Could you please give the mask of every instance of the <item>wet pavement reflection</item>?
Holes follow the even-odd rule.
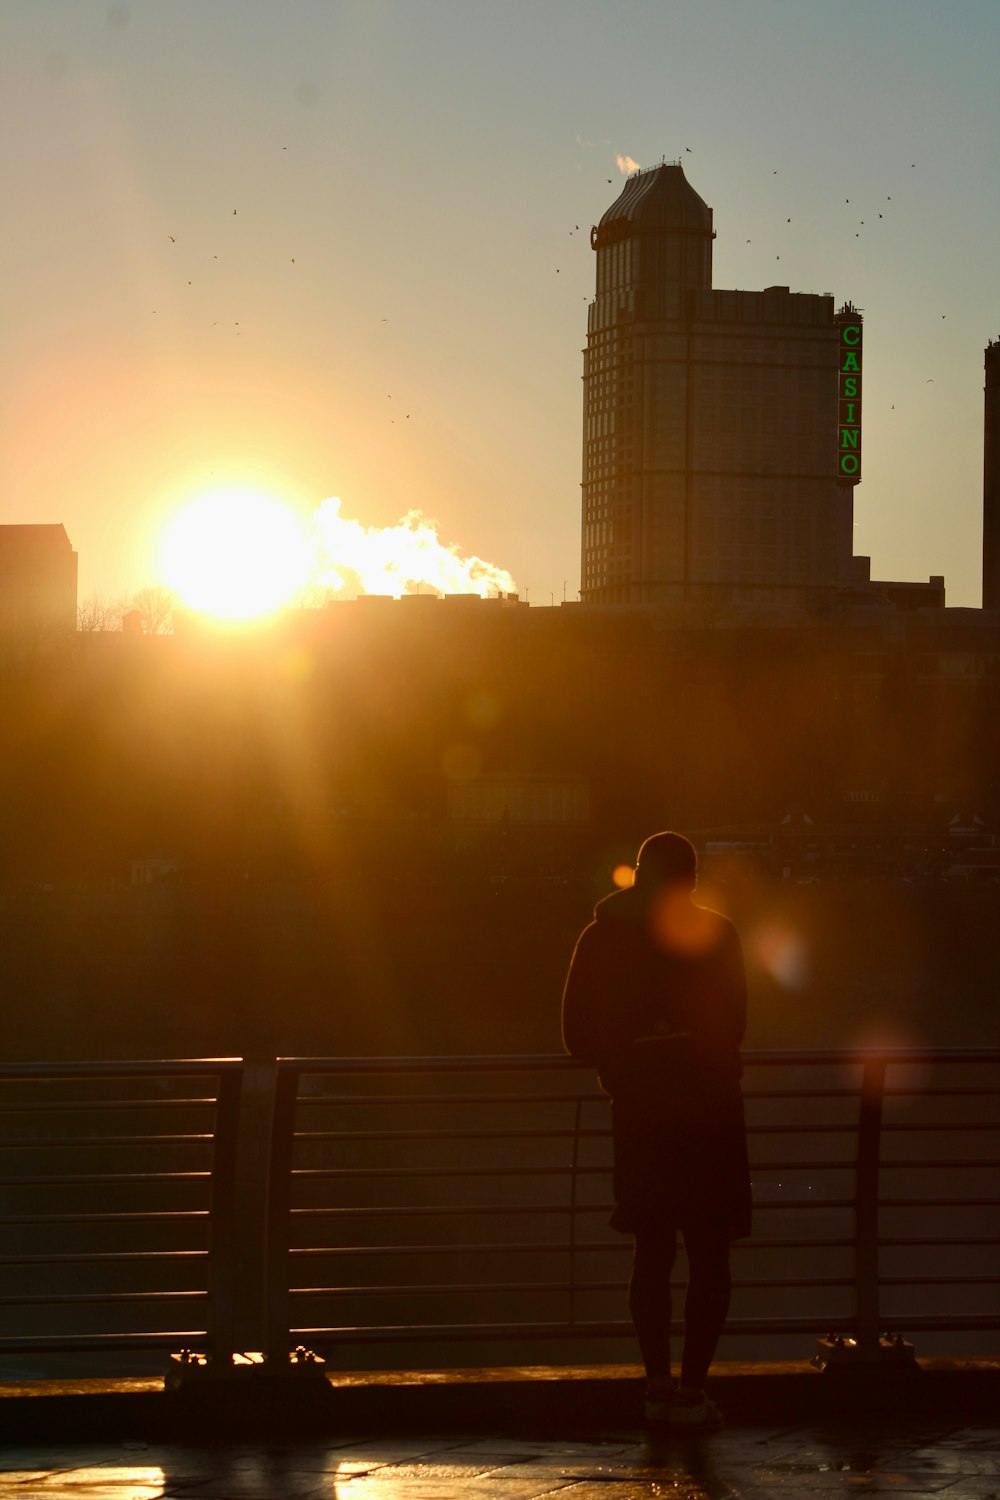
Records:
[[[673,1500],[762,1500],[768,1496],[799,1497],[844,1494],[946,1495],[951,1500],[1000,1500],[1000,1429],[902,1420],[877,1428],[848,1423],[769,1428],[736,1426],[702,1438],[656,1438],[622,1431],[561,1438],[508,1436],[360,1437],[270,1446],[239,1444],[199,1447],[133,1443],[0,1449],[0,1496],[43,1500],[154,1500],[165,1495],[208,1500],[338,1500],[448,1500],[467,1495],[492,1500],[536,1500],[556,1494],[570,1500],[632,1500],[669,1496]]]

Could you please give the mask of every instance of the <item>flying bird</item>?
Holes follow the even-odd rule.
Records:
[[[691,152],[691,148],[687,146],[686,145],[685,150],[685,151],[689,153]]]
[[[170,235],[168,235],[168,237],[171,241],[172,243],[176,243],[176,240],[174,236]]]
[[[791,219],[789,217],[786,221],[787,223],[791,223]]]

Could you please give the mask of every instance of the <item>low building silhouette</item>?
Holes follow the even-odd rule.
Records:
[[[72,631],[76,629],[78,557],[62,524],[0,524],[0,628],[3,632],[52,629]]]

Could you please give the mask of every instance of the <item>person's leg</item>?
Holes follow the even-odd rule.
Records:
[[[634,1257],[629,1289],[629,1306],[647,1375],[651,1378],[670,1377],[670,1334],[672,1311],[670,1279],[676,1252],[676,1231],[672,1230],[641,1231],[634,1236]]]
[[[684,1315],[685,1329],[681,1373],[681,1388],[686,1391],[702,1391],[727,1316],[731,1292],[729,1235],[717,1226],[696,1226],[683,1230],[689,1273]]]

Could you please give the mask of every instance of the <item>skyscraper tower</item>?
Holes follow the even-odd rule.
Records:
[[[985,351],[984,475],[983,514],[983,577],[982,608],[987,609],[1000,609],[1000,339],[989,341]]]
[[[584,447],[582,498],[582,600],[593,603],[794,603],[851,581],[853,490],[861,468],[840,472],[839,442],[860,443],[860,400],[855,405],[850,438],[837,423],[841,340],[832,297],[792,293],[783,285],[757,292],[712,290],[713,214],[674,163],[632,175],[590,236],[597,260],[596,295],[589,309],[584,368]]]

